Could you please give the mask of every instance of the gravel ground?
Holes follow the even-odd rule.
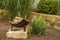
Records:
[[[52,28],[48,28],[48,30],[46,31],[48,31],[46,35],[43,35],[39,37],[35,36],[28,37],[27,39],[18,39],[8,38],[6,37],[6,33],[8,30],[10,25],[6,22],[0,22],[0,40],[60,40],[60,31]]]

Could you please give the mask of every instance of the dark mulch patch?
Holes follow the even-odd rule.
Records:
[[[60,40],[60,31],[58,30],[56,30],[52,28],[48,28],[48,30],[46,31],[48,31],[46,35],[43,35],[39,37],[35,36],[28,37],[27,39],[19,39],[7,38],[6,36],[6,32],[7,32],[9,28],[9,24],[6,22],[0,22],[0,40]]]

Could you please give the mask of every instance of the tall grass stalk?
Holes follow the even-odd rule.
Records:
[[[33,0],[0,0],[0,9],[5,9],[10,11],[11,12],[7,15],[9,20],[11,20],[16,16],[22,17],[25,18],[29,18],[30,14],[31,14],[30,11],[31,8],[33,3]]]
[[[19,11],[18,16],[22,15],[20,16],[24,18],[29,18],[30,14],[31,14],[30,11],[30,10],[32,6],[32,2],[34,1],[30,0],[18,0],[17,7]]]
[[[42,17],[40,16],[36,17],[35,17],[31,23],[31,27],[32,26],[29,30],[29,34],[32,35],[32,34],[40,36],[41,35],[45,33],[46,26],[45,22],[46,23]]]

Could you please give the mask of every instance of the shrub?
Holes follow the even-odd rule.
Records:
[[[46,27],[44,19],[41,17],[35,17],[31,23],[31,27],[32,26],[29,31],[29,34],[33,35],[32,34],[40,36],[40,35],[44,34]]]
[[[41,0],[37,5],[38,11],[42,13],[54,14],[57,14],[58,2],[54,0],[55,1],[49,0]]]

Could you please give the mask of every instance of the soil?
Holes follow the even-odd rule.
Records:
[[[18,39],[8,38],[6,37],[6,33],[8,30],[10,26],[11,25],[7,22],[3,21],[4,22],[0,21],[0,40],[60,40],[60,30],[58,30],[51,28],[47,28],[47,33],[46,34],[39,37],[37,36],[30,36],[26,39]]]

